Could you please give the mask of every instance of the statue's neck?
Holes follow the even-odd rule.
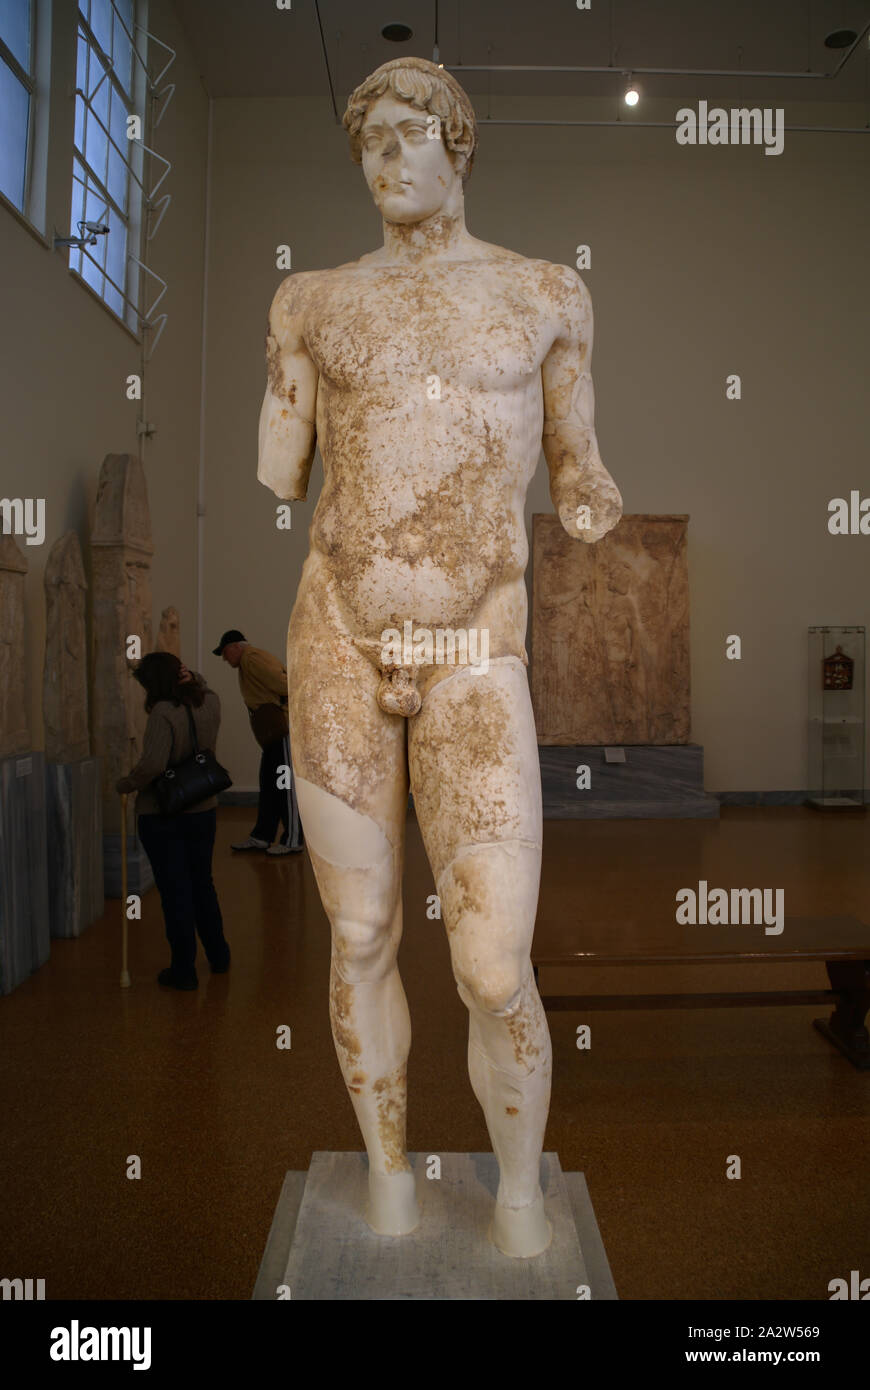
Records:
[[[433,259],[449,259],[467,241],[471,239],[465,225],[464,206],[450,212],[441,211],[417,223],[405,224],[383,221],[385,258],[392,261],[412,263]]]

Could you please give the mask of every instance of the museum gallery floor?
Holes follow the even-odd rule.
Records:
[[[149,892],[131,942],[132,989],[120,991],[118,901],[79,939],[55,941],[49,962],[4,1001],[0,1024],[4,1074],[0,1170],[4,1175],[0,1241],[10,1267],[41,1275],[52,1298],[250,1298],[286,1170],[307,1170],[314,1151],[359,1152],[359,1137],[334,1059],[325,999],[330,936],[307,857],[231,859],[228,843],[249,825],[249,808],[223,808],[219,815],[215,872],[234,955],[230,975],[202,978],[196,994],[158,991],[153,982],[165,952],[157,892]],[[870,1237],[848,1215],[865,1209],[870,1110],[867,1081],[812,1028],[816,1007],[552,1013],[554,1088],[545,1148],[558,1154],[564,1171],[584,1173],[619,1298],[825,1299],[830,1278],[870,1264]],[[649,903],[665,884],[697,882],[700,863],[709,882],[777,882],[807,914],[867,915],[860,878],[870,850],[868,818],[834,822],[803,808],[725,808],[720,821],[545,823],[542,911],[552,890],[563,900],[572,885],[586,912],[616,920]],[[413,815],[409,816],[402,969],[414,1021],[408,1147],[419,1152],[478,1153],[489,1148],[481,1112],[470,1090],[465,1065],[465,1013],[452,981],[443,924],[427,917],[427,897],[434,892]],[[541,970],[542,993],[826,987],[823,965],[694,968],[585,970],[581,987],[571,972]],[[744,1180],[725,1182],[725,1155],[742,1154]],[[143,1181],[125,1180],[125,1160],[133,1152],[143,1157]],[[577,1050],[576,1028],[591,1024],[591,1047]],[[292,1029],[291,1049],[275,1048],[276,1029]]]

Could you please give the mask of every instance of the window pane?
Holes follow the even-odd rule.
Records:
[[[79,235],[78,223],[83,217],[84,181],[84,172],[77,160],[74,165],[74,174],[72,188],[70,223],[70,235]],[[71,247],[71,262],[73,253],[79,254]]]
[[[79,272],[88,284],[102,297],[104,282],[104,276],[99,266],[95,265],[91,257],[100,248],[88,246],[86,255],[83,251],[80,259]]]
[[[113,38],[113,69],[118,80],[128,94],[132,94],[132,46],[116,13],[114,17]],[[132,15],[128,16],[122,0],[116,5],[123,17],[128,31],[132,33]]]
[[[127,230],[123,220],[110,210],[109,223],[111,229],[107,239],[106,269],[111,278],[121,289],[125,289],[126,245]],[[107,282],[105,292],[106,301],[119,315],[123,316],[123,299]]]
[[[87,92],[88,57],[88,46],[84,35],[79,31],[77,44],[76,86]]]
[[[89,92],[91,108],[103,121],[104,125],[108,126],[108,120],[110,89],[110,83],[97,59],[93,57],[91,65],[90,75],[92,86]]]
[[[110,0],[91,0],[90,13],[90,24],[96,39],[107,56],[111,55],[112,32]]]
[[[122,153],[122,157],[129,159],[131,142],[127,138],[127,126],[128,108],[124,100],[113,87],[111,95],[111,110],[110,129],[113,140]]]
[[[107,209],[105,197],[99,190],[94,187],[92,181],[88,179],[85,207],[85,216],[87,220],[103,226],[107,224]],[[98,236],[97,245],[89,248],[91,256],[102,264],[105,258],[105,252],[106,236]]]
[[[108,141],[98,122],[92,112],[88,112],[86,119],[86,141],[84,153],[88,163],[98,178],[105,182],[106,176]]]
[[[29,104],[29,95],[4,61],[0,63],[0,191],[23,212]]]
[[[127,213],[127,196],[128,174],[126,164],[110,145],[109,149],[108,176],[107,186],[109,194],[123,211]]]
[[[74,144],[77,149],[83,152],[85,110],[83,98],[76,95],[75,104],[75,123]]]
[[[0,35],[14,55],[25,69],[30,73],[31,0],[0,0]]]
[[[105,261],[107,237],[103,235],[97,237],[96,245],[88,246],[82,260],[81,273],[87,282],[102,296],[104,288],[104,278],[101,268]],[[105,202],[89,182],[85,202],[85,219],[105,225]]]

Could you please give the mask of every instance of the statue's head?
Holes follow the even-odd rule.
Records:
[[[351,95],[342,121],[349,134],[352,158],[361,165],[375,201],[387,222],[416,223],[461,200],[461,188],[470,173],[478,137],[473,108],[467,94],[451,75],[426,59],[407,57],[388,61],[369,76]]]

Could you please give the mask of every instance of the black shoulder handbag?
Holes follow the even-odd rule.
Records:
[[[167,815],[181,812],[231,786],[232,780],[225,768],[218,763],[213,752],[199,750],[194,720],[189,705],[186,709],[194,751],[193,755],[174,767],[170,766],[155,780],[154,787],[161,813]]]

